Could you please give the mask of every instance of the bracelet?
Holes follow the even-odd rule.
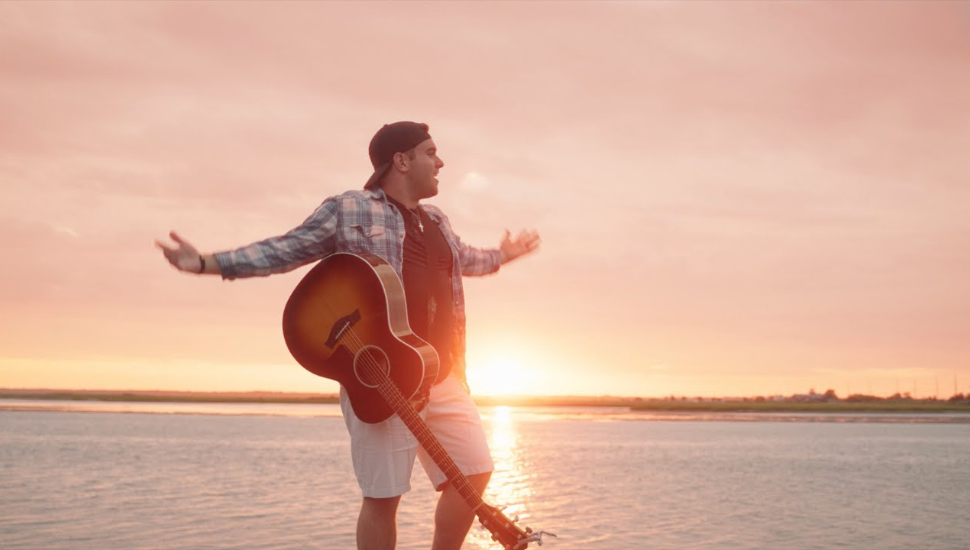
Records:
[[[200,253],[199,257],[200,263],[200,269],[198,273],[202,275],[205,271],[205,267],[206,267],[204,258]]]

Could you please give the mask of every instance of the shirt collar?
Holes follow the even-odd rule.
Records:
[[[406,211],[410,210],[404,205],[389,195],[384,194],[384,199],[390,204],[394,205],[402,214]],[[415,211],[419,212],[422,211],[416,208]]]
[[[368,198],[380,200],[386,200],[387,195],[384,192],[380,187],[375,187],[377,188],[365,189],[364,192]]]
[[[380,200],[388,204],[393,204],[403,206],[384,192],[382,188],[377,187],[370,189],[365,189],[364,192],[368,197],[376,200]],[[437,223],[441,221],[433,210],[428,208],[422,208],[421,211],[428,215],[433,220]]]

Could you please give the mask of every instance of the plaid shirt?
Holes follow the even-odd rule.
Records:
[[[352,190],[325,200],[302,224],[283,235],[267,239],[233,250],[214,254],[224,279],[264,276],[290,271],[338,252],[363,252],[375,254],[386,260],[402,279],[405,231],[403,215],[389,203],[382,189],[360,191]],[[501,257],[498,249],[478,249],[463,243],[453,231],[447,218],[436,206],[422,205],[423,209],[439,226],[452,251],[454,273],[471,276],[491,274],[500,269]],[[452,368],[464,380],[465,371],[465,324],[464,297],[461,275],[452,278],[454,304],[455,338],[452,354]]]

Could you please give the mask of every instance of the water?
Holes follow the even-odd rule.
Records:
[[[482,408],[497,468],[485,500],[521,516],[524,524],[558,533],[544,549],[811,549],[856,548],[948,550],[970,548],[970,425],[966,416],[798,415],[722,417],[707,415],[643,415],[615,409],[532,409]],[[352,549],[359,495],[350,462],[348,437],[335,405],[273,405],[13,402],[0,400],[0,478],[0,549],[231,549]],[[417,463],[410,493],[404,497],[399,514],[399,549],[429,548],[436,495]],[[486,532],[474,526],[464,550],[493,548]]]

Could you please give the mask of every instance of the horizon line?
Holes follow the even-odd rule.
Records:
[[[318,392],[274,390],[178,390],[156,389],[105,389],[0,387],[0,393],[50,393],[125,394],[177,394],[223,396],[269,395],[281,397],[306,398],[310,397],[331,398],[338,398],[339,392],[330,393]],[[718,399],[769,397],[792,397],[802,395],[812,395],[811,391],[803,393],[793,393],[789,395],[780,393],[745,395],[712,395],[708,396],[683,394],[647,395],[585,394],[482,394],[471,393],[473,398],[494,399],[620,399],[628,400],[645,399],[693,398]],[[894,395],[909,396],[913,399],[948,399],[939,395],[915,397],[909,392],[896,392],[885,397],[890,397]],[[852,393],[844,397],[855,395],[881,397],[876,394]],[[828,392],[815,392],[814,395],[824,395]],[[960,391],[949,396],[961,395]],[[831,389],[838,399],[838,393]]]

